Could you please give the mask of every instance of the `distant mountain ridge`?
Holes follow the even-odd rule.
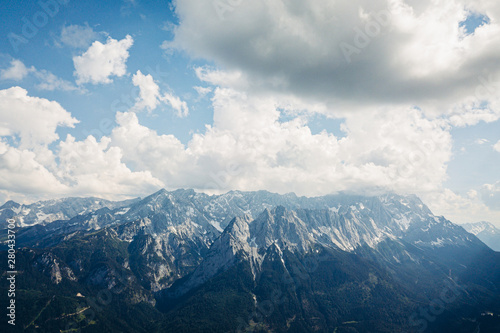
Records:
[[[479,238],[482,241],[491,248],[496,251],[500,251],[500,229],[496,228],[493,224],[488,222],[482,221],[482,222],[463,224],[462,227]]]
[[[16,218],[17,224],[22,227],[40,224],[46,224],[58,220],[67,220],[79,215],[86,214],[102,208],[107,208],[112,209],[127,205],[139,199],[135,199],[120,201],[113,201],[92,197],[83,198],[73,197],[68,198],[40,201],[30,204],[20,204],[11,200],[0,206],[0,220],[4,221],[9,218]]]

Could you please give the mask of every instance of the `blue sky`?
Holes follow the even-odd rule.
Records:
[[[55,197],[95,195],[113,199],[144,195],[159,188],[189,187],[215,194],[233,189],[248,190],[265,189],[276,192],[315,195],[346,191],[374,194],[387,191],[418,194],[436,212],[458,222],[485,220],[500,224],[500,105],[498,49],[499,6],[481,0],[473,6],[454,0],[447,7],[427,2],[402,1],[398,7],[385,0],[344,2],[332,4],[295,4],[274,0],[269,3],[215,0],[200,4],[193,0],[180,0],[176,2],[130,0],[77,2],[48,0],[45,7],[30,1],[5,2],[0,19],[0,87],[5,105],[0,109],[1,161],[0,200],[30,201]]]

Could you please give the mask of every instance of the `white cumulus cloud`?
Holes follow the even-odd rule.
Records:
[[[10,68],[0,70],[0,79],[3,80],[9,80],[20,81],[24,79],[30,72],[35,71],[34,67],[28,68],[25,66],[23,62],[17,59],[13,59],[10,64]]]
[[[91,195],[98,194],[102,197],[128,197],[151,192],[159,188],[163,187],[163,183],[153,177],[149,171],[132,172],[122,161],[122,152],[120,148],[114,147],[109,147],[110,139],[104,136],[99,142],[92,135],[83,141],[76,141],[72,136],[68,135],[67,139],[60,143],[60,148],[58,156],[60,161],[57,174],[62,181],[71,185],[72,191],[85,195]]]
[[[494,146],[493,144],[493,149],[497,151],[498,152],[500,152],[500,139]]]
[[[36,198],[39,196],[58,196],[67,193],[67,187],[62,184],[48,169],[48,168],[38,161],[35,151],[24,149],[20,149],[10,146],[4,142],[0,141],[0,188],[3,193],[10,196],[17,194],[27,195],[31,198]]]
[[[114,129],[111,136],[112,139],[111,144],[120,148],[123,152],[123,161],[135,169],[138,170],[150,171],[154,177],[160,179],[169,187],[181,186],[184,177],[186,172],[190,167],[187,153],[183,144],[176,138],[172,135],[159,135],[157,132],[139,124],[138,118],[135,113],[130,112],[126,113],[117,113],[116,120],[119,126]]]
[[[19,147],[24,148],[32,148],[38,145],[46,145],[56,141],[59,137],[56,132],[58,126],[74,127],[78,121],[57,102],[41,98],[29,96],[27,91],[20,87],[14,87],[0,91],[0,99],[2,102],[0,105],[0,134],[3,136],[19,136]]]
[[[168,93],[164,93],[164,94],[161,98],[161,100],[169,105],[176,111],[176,115],[179,117],[184,117],[188,115],[189,111],[189,110],[188,106],[186,102],[181,100],[180,98],[172,94]]]
[[[173,109],[174,109],[178,117],[184,117],[188,115],[189,111],[188,104],[175,95],[168,93],[161,94],[159,86],[154,80],[151,74],[145,75],[139,70],[133,77],[133,84],[139,88],[139,96],[131,110],[134,111],[139,111],[145,109],[152,112],[161,102],[168,104]]]
[[[111,75],[119,77],[126,75],[126,62],[129,56],[128,50],[133,44],[133,39],[129,34],[125,38],[119,41],[108,37],[105,45],[96,40],[82,55],[73,57],[74,66],[78,84],[87,83],[97,84],[102,83],[112,83]]]
[[[133,171],[122,160],[123,155],[120,147],[110,147],[110,138],[104,137],[98,142],[92,135],[82,141],[77,141],[69,134],[64,142],[60,140],[56,130],[60,127],[73,127],[78,121],[58,103],[47,99],[29,96],[25,89],[18,87],[0,90],[0,162],[0,197],[21,200],[25,198],[34,199],[43,199],[66,196],[86,196],[95,195],[111,199],[115,199],[148,194],[164,186],[161,181],[153,177],[149,171]],[[49,150],[49,145],[57,142],[57,149]]]
[[[154,80],[151,74],[145,75],[139,70],[134,74],[132,79],[134,86],[139,87],[140,91],[136,103],[133,108],[133,110],[141,110],[146,109],[150,111],[154,110],[159,104],[160,92],[159,86],[157,84]]]

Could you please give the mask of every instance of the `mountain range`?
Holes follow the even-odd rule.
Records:
[[[500,332],[500,253],[493,251],[476,236],[442,217],[435,216],[415,195],[397,195],[365,196],[342,194],[311,198],[276,194],[264,191],[252,192],[233,191],[220,195],[208,195],[190,190],[160,191],[147,197],[117,202],[93,198],[72,198],[21,205],[10,201],[0,207],[0,217],[16,219],[19,227],[16,231],[17,298],[19,313],[17,330],[31,332],[75,331],[168,332],[475,332]],[[1,236],[5,251],[6,232]],[[8,282],[2,278],[2,288]]]

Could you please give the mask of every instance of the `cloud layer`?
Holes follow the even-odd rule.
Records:
[[[70,134],[63,142],[57,133],[58,127],[73,127],[79,121],[74,118],[56,102],[41,98],[29,96],[26,90],[19,87],[15,87],[0,91],[1,103],[0,108],[0,195],[4,198],[22,198],[28,193],[31,199],[42,198],[49,198],[74,195],[97,195],[110,198],[130,197],[138,194],[151,192],[163,186],[162,182],[155,178],[147,171],[133,172],[121,161],[122,155],[120,148],[109,147],[110,139],[105,137],[98,141],[90,135],[85,141],[76,141]],[[50,144],[57,144],[56,150],[49,149]]]
[[[186,147],[172,135],[161,135],[141,125],[134,113],[117,113],[117,125],[110,138],[103,137],[99,143],[91,136],[80,143],[70,136],[60,143],[59,158],[56,175],[63,179],[77,176],[76,172],[86,172],[92,175],[98,171],[125,174],[125,164],[137,172],[150,173],[158,182],[172,188],[187,187],[218,192],[233,189],[251,190],[266,189],[281,192],[293,191],[303,195],[320,195],[340,191],[367,191],[371,193],[390,190],[410,192],[436,190],[445,177],[446,171],[444,166],[450,157],[450,136],[438,122],[426,119],[417,109],[388,113],[383,110],[359,121],[356,117],[348,118],[343,126],[345,137],[339,138],[326,132],[313,134],[304,120],[299,117],[286,121],[280,121],[282,109],[295,107],[275,98],[254,98],[230,89],[216,88],[213,99],[214,125],[203,134],[196,134]],[[19,121],[19,129],[3,130],[4,136],[13,136],[19,132],[21,137],[19,148],[45,146],[58,139],[56,125],[72,126],[77,122],[56,103],[27,96],[27,92],[19,87],[1,93],[14,97],[7,107],[25,110],[16,114],[22,119],[31,116],[21,113],[45,111],[32,126]],[[109,178],[108,189],[118,179]],[[15,125],[15,119],[5,119]],[[39,127],[40,121],[45,122],[45,126]]]
[[[330,113],[342,115],[346,112],[370,109],[375,105],[418,106],[427,114],[455,116],[454,125],[474,124],[480,120],[493,121],[499,118],[497,84],[500,80],[500,33],[498,4],[491,1],[411,1],[396,0],[314,1],[305,2],[277,0],[262,2],[249,1],[200,3],[194,0],[178,0],[176,9],[181,22],[175,31],[175,39],[162,44],[164,48],[185,50],[191,55],[214,61],[237,79],[224,82],[224,86],[243,87],[248,91],[268,92],[293,95],[310,101],[327,103]],[[471,35],[461,24],[472,11],[487,15],[491,23],[478,27]]]

